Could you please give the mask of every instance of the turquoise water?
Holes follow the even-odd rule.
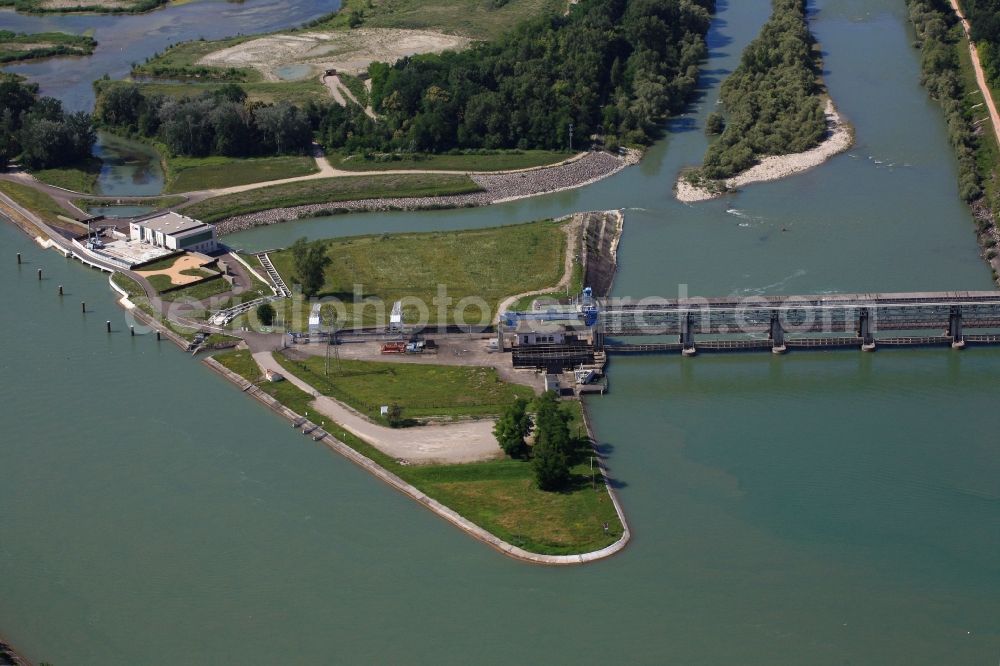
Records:
[[[313,70],[312,66],[307,64],[293,64],[283,66],[275,69],[275,73],[281,80],[291,81],[303,79],[308,77],[312,74]]]
[[[30,657],[62,664],[370,663],[995,664],[999,654],[1000,457],[994,419],[999,350],[847,352],[613,359],[610,394],[587,402],[635,535],[623,555],[589,567],[557,570],[523,566],[486,549],[301,435],[171,346],[144,336],[130,338],[103,276],[39,249],[8,225],[0,227],[0,276],[6,288],[0,382],[0,630]],[[615,290],[619,295],[672,294],[684,283],[694,293],[805,293],[828,290],[989,289],[990,274],[977,254],[968,212],[958,203],[955,172],[940,114],[923,93],[901,2],[818,1],[815,22],[834,100],[857,129],[858,145],[818,170],[697,207],[678,205],[669,193],[679,167],[699,160],[706,142],[699,125],[716,100],[716,86],[768,14],[767,0],[720,3],[704,97],[638,167],[582,190],[482,210],[342,216],[263,228],[232,238],[245,247],[275,246],[307,233],[313,237],[399,229],[447,229],[508,223],[590,208],[628,208]],[[15,267],[15,250],[31,263]]]

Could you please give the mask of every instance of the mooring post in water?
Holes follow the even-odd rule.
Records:
[[[37,270],[38,280],[42,280],[42,269],[40,268]]]
[[[59,297],[64,295],[64,292],[63,285],[59,285],[58,290]]]
[[[106,327],[107,333],[111,333],[111,322],[112,321],[108,320],[106,322]]]
[[[133,338],[135,335],[134,325],[130,325],[130,334]]]
[[[21,253],[17,253],[16,258],[17,256],[17,264],[20,265],[22,264],[22,257]]]
[[[81,312],[85,314],[86,312],[86,306],[85,302],[81,302]]]
[[[161,332],[158,330],[157,329],[156,336],[156,340],[159,341],[161,340]]]

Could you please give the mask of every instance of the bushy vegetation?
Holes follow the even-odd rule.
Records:
[[[945,113],[949,132],[949,138],[959,162],[959,187],[961,196],[967,203],[978,199],[982,194],[982,178],[977,165],[976,153],[978,140],[974,133],[965,104],[965,90],[962,83],[959,59],[956,46],[960,40],[961,30],[947,0],[908,0],[908,6],[911,20],[915,28],[922,53],[922,82],[932,97],[940,103]]]
[[[826,127],[817,56],[805,16],[806,0],[773,0],[773,12],[758,36],[744,50],[740,64],[721,87],[721,98],[725,111],[725,130],[707,151],[701,175],[713,179],[728,178],[753,166],[759,157],[801,152],[812,148],[824,138]],[[721,127],[716,119],[714,129]]]
[[[30,169],[46,169],[77,163],[89,158],[96,137],[90,115],[82,112],[66,113],[58,99],[38,96],[38,85],[26,83],[19,77],[0,74],[0,166],[5,166],[10,159],[18,158],[22,164]]]
[[[172,154],[188,156],[220,155],[225,156],[279,155],[306,152],[312,141],[312,123],[307,111],[286,102],[271,104],[248,102],[246,92],[236,84],[225,85],[196,97],[178,98],[144,94],[137,84],[99,87],[94,116],[101,125],[113,130],[159,140]]]
[[[583,0],[566,15],[544,16],[519,26],[498,39],[463,51],[407,57],[392,65],[373,63],[368,70],[372,80],[370,102],[380,117],[376,123],[355,105],[330,107],[319,127],[319,139],[328,149],[443,152],[452,148],[519,148],[568,149],[571,124],[577,147],[588,144],[591,134],[605,135],[613,142],[640,144],[650,141],[663,117],[680,109],[695,86],[698,63],[705,56],[704,35],[709,26],[714,0]]]
[[[332,204],[326,214],[333,214],[337,212],[336,202],[379,198],[424,197],[464,194],[480,191],[480,187],[465,175],[455,174],[403,174],[333,177],[267,186],[252,190],[213,197],[186,208],[183,213],[208,222],[214,222],[230,217],[270,209],[313,204]]]
[[[0,63],[12,62],[65,55],[91,55],[98,44],[92,37],[84,35],[75,35],[59,32],[36,33],[32,34],[16,33],[6,30],[0,30]]]

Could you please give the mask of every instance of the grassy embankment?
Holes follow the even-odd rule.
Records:
[[[405,153],[381,154],[365,156],[360,154],[350,155],[334,153],[327,156],[333,168],[350,171],[417,170],[466,171],[499,171],[530,168],[559,163],[571,157],[574,153],[559,151],[535,150],[482,151],[452,154],[423,154]]]
[[[328,90],[315,78],[299,81],[279,82],[263,81],[239,84],[245,91],[249,100],[270,103],[286,101],[300,106],[311,100],[318,101],[326,101],[330,99]],[[214,92],[228,83],[224,80],[210,81],[193,80],[189,82],[166,82],[144,81],[137,84],[144,95],[160,95],[177,98],[188,97],[196,97],[207,92]],[[95,90],[98,95],[108,87],[129,84],[128,81],[100,80],[94,82]]]
[[[107,13],[128,14],[141,13],[150,11],[166,4],[169,0],[136,0],[132,2],[125,0],[80,0],[75,4],[59,2],[48,2],[44,0],[0,0],[0,7],[7,6],[26,13]]]
[[[765,156],[798,153],[814,147],[822,141],[827,129],[824,107],[825,92],[821,78],[820,53],[808,28],[805,11],[806,0],[772,0],[773,12],[758,36],[744,49],[740,64],[723,84],[720,97],[725,113],[725,130],[708,148],[701,168],[686,173],[687,180],[711,188],[719,187],[715,181],[728,178],[748,169]]]
[[[494,368],[346,360],[331,360],[330,375],[325,373],[326,361],[324,357],[311,356],[303,360],[292,359],[277,353],[276,358],[282,366],[323,393],[353,407],[374,421],[388,423],[380,414],[380,406],[394,403],[400,406],[405,419],[448,419],[499,415],[504,406],[518,396],[532,399],[533,391],[528,387],[502,382]]]
[[[335,211],[337,202],[379,198],[428,197],[471,193],[479,191],[479,186],[466,176],[450,174],[404,174],[400,175],[381,175],[326,178],[265,187],[244,192],[213,197],[184,209],[184,214],[206,221],[213,222],[229,217],[277,208],[314,204],[331,204],[331,209]]]
[[[0,30],[0,63],[5,63],[60,56],[82,56],[91,55],[98,44],[90,35],[74,35],[61,32],[29,33],[17,33],[7,30]]]
[[[548,554],[571,554],[593,551],[611,544],[621,536],[622,528],[609,496],[599,478],[595,489],[591,485],[589,458],[591,451],[582,419],[580,402],[572,401],[562,406],[572,416],[571,429],[577,441],[570,490],[562,492],[542,492],[535,486],[531,464],[525,461],[507,459],[457,465],[401,465],[364,441],[337,427],[326,427],[336,438],[430,496],[502,539],[532,552]],[[297,413],[315,411],[309,406],[313,398],[288,382],[261,382],[260,373],[248,351],[222,353],[215,358],[223,365],[250,381]],[[602,525],[606,522],[611,527],[606,535]]]
[[[95,192],[97,181],[101,171],[102,161],[97,158],[91,158],[82,164],[32,171],[32,175],[37,179],[42,182],[76,192],[91,194]]]
[[[167,172],[167,185],[164,192],[177,193],[220,188],[308,175],[318,171],[315,160],[307,156],[286,156],[251,158],[235,158],[216,156],[196,158],[192,157],[170,156],[165,161]]]
[[[415,300],[426,303],[432,324],[441,322],[435,302],[438,285],[445,285],[452,304],[445,308],[446,322],[454,322],[454,305],[467,296],[482,298],[490,309],[486,321],[491,321],[499,301],[510,295],[550,287],[558,283],[564,271],[566,236],[561,228],[564,223],[549,220],[503,227],[449,232],[389,234],[320,240],[333,260],[326,270],[324,284],[319,293],[321,297],[335,297],[344,301],[348,320],[337,325],[383,323],[396,300],[404,299],[404,320],[415,323],[420,316],[418,307],[410,303]],[[300,282],[295,276],[294,259],[289,249],[270,254],[271,261],[289,286]],[[384,306],[379,316],[374,305],[354,307],[354,284],[361,284],[364,296],[380,299]],[[482,315],[479,308],[471,307],[465,313],[469,324],[477,324]],[[295,330],[303,330],[304,322],[289,321],[286,307],[286,324]],[[306,315],[308,307],[298,307]]]
[[[0,191],[25,208],[33,212],[46,223],[54,227],[70,230],[76,233],[82,233],[86,231],[85,226],[69,222],[58,216],[69,216],[52,197],[32,187],[18,183],[7,181],[0,181]]]

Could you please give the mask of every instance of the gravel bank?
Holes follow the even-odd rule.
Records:
[[[220,235],[237,232],[257,226],[279,223],[304,217],[345,212],[431,209],[436,208],[473,207],[504,202],[581,187],[605,178],[638,161],[642,155],[637,151],[631,151],[621,157],[605,152],[592,152],[580,159],[563,165],[511,173],[478,173],[469,175],[483,190],[475,193],[449,196],[370,199],[272,209],[225,219],[215,225]]]
[[[828,130],[827,138],[816,147],[800,153],[765,157],[755,166],[723,182],[724,190],[716,192],[690,184],[682,175],[678,180],[674,192],[680,201],[690,203],[712,199],[752,183],[772,181],[807,170],[821,164],[835,155],[847,150],[853,142],[853,134],[836,110],[832,101],[828,100],[825,108]]]

